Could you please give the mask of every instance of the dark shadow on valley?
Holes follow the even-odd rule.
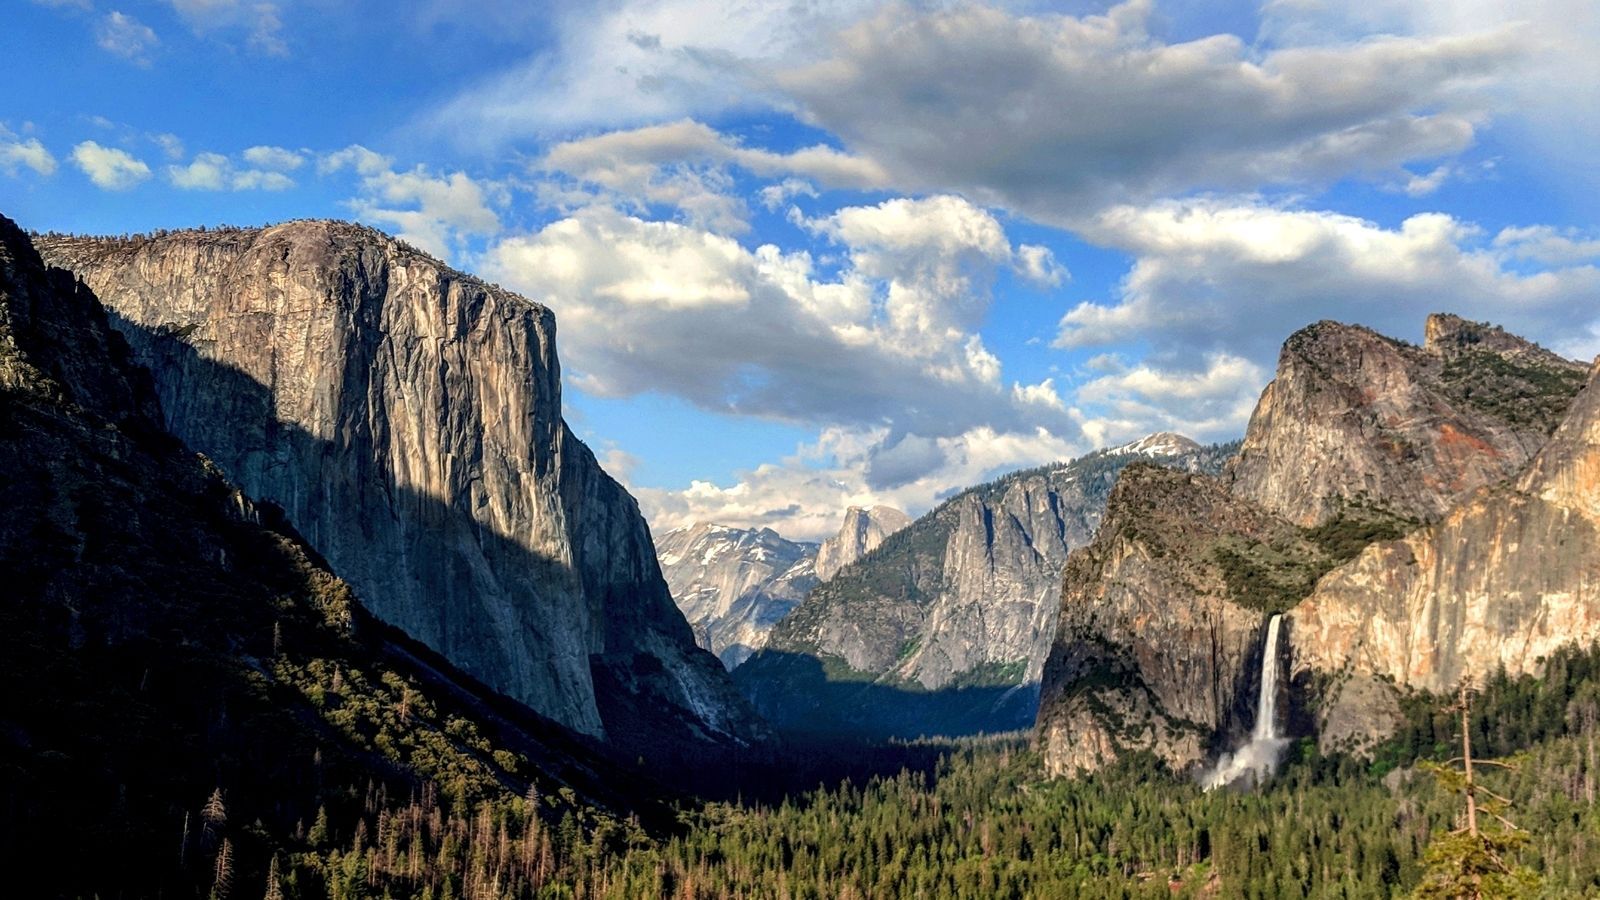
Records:
[[[811,655],[763,649],[733,672],[734,680],[763,716],[784,730],[824,738],[887,741],[907,741],[925,738],[957,738],[1030,729],[1033,725],[1039,697],[1039,684],[964,686],[930,690],[863,680],[830,679],[822,661]]]

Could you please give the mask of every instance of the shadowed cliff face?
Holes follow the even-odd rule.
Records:
[[[168,429],[210,457],[248,492],[281,505],[292,522],[377,613],[483,680],[558,721],[589,734],[630,731],[675,709],[689,734],[719,740],[748,738],[761,729],[714,659],[697,649],[661,578],[647,530],[633,501],[562,423],[553,318],[545,308],[454,271],[371,230],[341,223],[299,222],[258,230],[176,233],[148,240],[40,239],[42,253],[94,286],[156,383]],[[598,697],[597,677],[621,696]]]
[[[1044,672],[1038,727],[1047,769],[1056,776],[1096,770],[1129,750],[1150,750],[1178,771],[1198,763],[1217,734],[1240,733],[1253,721],[1249,704],[1260,659],[1263,620],[1284,605],[1284,595],[1309,588],[1309,574],[1326,566],[1326,554],[1294,526],[1229,493],[1222,479],[1142,465],[1123,470],[1093,542],[1072,554],[1064,571],[1059,624]]]
[[[659,825],[671,816],[657,791],[629,771],[605,763],[595,744],[495,693],[419,644],[373,618],[271,507],[256,504],[227,482],[217,467],[162,429],[153,385],[93,295],[62,270],[48,270],[13,223],[0,216],[0,476],[0,695],[0,844],[8,856],[50,872],[50,892],[65,896],[202,896],[214,879],[213,857],[186,821],[215,789],[225,793],[240,884],[262,884],[269,854],[282,851],[323,806],[340,816],[364,788],[404,798],[432,781],[477,797],[521,795],[531,784],[548,797],[563,788],[623,812],[633,807]],[[219,387],[249,387],[219,376]]]

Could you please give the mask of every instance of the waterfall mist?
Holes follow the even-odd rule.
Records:
[[[1251,783],[1259,783],[1272,774],[1288,741],[1280,736],[1276,726],[1277,710],[1279,663],[1278,645],[1282,615],[1273,615],[1269,621],[1264,646],[1255,724],[1249,740],[1231,753],[1224,753],[1212,768],[1201,775],[1200,783],[1207,791],[1249,778]]]

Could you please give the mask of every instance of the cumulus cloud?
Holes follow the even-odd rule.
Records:
[[[748,228],[743,200],[731,194],[728,170],[737,167],[760,176],[785,178],[772,194],[762,194],[770,209],[789,195],[816,191],[805,178],[831,188],[865,188],[887,183],[889,177],[874,163],[821,144],[785,153],[747,147],[701,123],[685,120],[673,123],[612,132],[557,144],[546,153],[540,164],[545,171],[568,177],[595,192],[568,199],[615,204],[636,212],[647,212],[652,205],[676,208],[687,223],[725,233],[741,233]]]
[[[1285,209],[1245,201],[1201,200],[1114,207],[1098,215],[1085,231],[1092,240],[1130,252],[1137,260],[1111,303],[1082,303],[1063,317],[1057,346],[1077,348],[1137,340],[1192,361],[1204,352],[1229,352],[1253,359],[1267,359],[1286,334],[1321,317],[1359,322],[1391,335],[1417,335],[1425,314],[1442,309],[1503,323],[1510,329],[1575,353],[1584,348],[1565,337],[1589,329],[1599,317],[1592,300],[1600,291],[1600,271],[1586,242],[1546,229],[1510,229],[1492,239],[1471,223],[1440,213],[1415,214],[1395,229],[1342,213]],[[1562,265],[1528,271],[1511,263],[1518,259],[1559,260]]]
[[[148,165],[125,151],[115,148],[103,146],[94,141],[85,141],[73,147],[72,160],[90,179],[96,186],[108,190],[126,190],[148,179],[151,173]]]
[[[227,157],[221,154],[207,152],[200,153],[186,166],[168,166],[166,172],[169,180],[174,186],[184,190],[233,191],[256,190],[279,191],[294,187],[295,182],[282,172],[253,168],[239,168]],[[248,160],[250,153],[246,151],[245,156]]]
[[[160,43],[155,31],[132,16],[119,11],[111,11],[98,21],[95,31],[97,44],[103,49],[141,66],[149,66],[149,52]]]
[[[1101,16],[1017,16],[1001,10],[968,5],[921,14],[898,6],[843,32],[822,62],[790,69],[776,77],[809,121],[837,135],[851,152],[881,164],[903,189],[956,190],[987,204],[1018,210],[1042,221],[1072,225],[1089,209],[1201,190],[1255,190],[1264,186],[1325,183],[1353,175],[1383,180],[1402,177],[1404,163],[1452,156],[1470,145],[1491,101],[1479,89],[1485,80],[1522,60],[1531,49],[1524,30],[1513,27],[1427,38],[1386,37],[1258,52],[1233,35],[1217,35],[1183,43],[1165,44],[1146,33],[1151,3],[1133,0]]]
[[[1548,226],[1522,226],[1503,229],[1494,237],[1493,246],[1512,259],[1526,260],[1549,265],[1566,266],[1600,262],[1600,233],[1582,231],[1577,229],[1559,229]]]
[[[476,181],[461,171],[436,176],[421,165],[407,171],[375,168],[375,154],[366,151],[353,154],[348,163],[362,173],[361,196],[349,203],[358,218],[395,228],[399,237],[443,258],[450,258],[464,236],[493,236],[501,230],[500,218],[489,205],[492,197],[504,203],[504,191],[498,185]]]
[[[51,176],[57,168],[57,160],[37,138],[22,139],[0,125],[0,171],[9,176],[16,175],[23,167],[43,176]]]
[[[358,144],[353,144],[340,150],[329,152],[318,157],[316,166],[319,175],[329,175],[348,169],[355,171],[358,175],[369,176],[376,175],[392,167],[395,163],[391,158]]]
[[[1201,440],[1224,440],[1242,434],[1260,393],[1270,376],[1263,367],[1243,358],[1225,353],[1208,353],[1199,369],[1167,369],[1146,362],[1127,366],[1118,361],[1102,360],[1102,366],[1112,370],[1079,385],[1074,395],[1077,413],[1082,416],[1082,427],[1089,444],[1097,446],[1129,442],[1157,430],[1177,432]]]
[[[1015,469],[1068,459],[1084,452],[1082,444],[1060,438],[1044,429],[1003,431],[983,426],[939,438],[909,436],[890,443],[888,429],[827,428],[816,442],[802,447],[791,457],[735,473],[727,485],[697,480],[682,492],[643,487],[634,490],[648,519],[657,532],[701,521],[710,521],[740,527],[771,527],[792,539],[821,540],[836,533],[845,507],[884,504],[920,514],[958,489]]]
[[[1052,409],[1015,401],[1001,379],[1000,363],[974,331],[988,305],[995,268],[1011,258],[1012,250],[994,217],[956,197],[935,197],[844,209],[807,225],[844,248],[846,263],[834,278],[820,274],[809,252],[786,252],[768,244],[750,251],[733,239],[673,222],[646,221],[609,209],[589,209],[530,234],[506,239],[491,250],[486,265],[495,278],[554,308],[563,326],[563,353],[573,384],[598,395],[619,396],[658,392],[679,396],[706,410],[810,424],[876,427],[890,422],[898,435],[948,436],[982,424],[1010,430],[1050,421]],[[1070,426],[1067,415],[1056,410],[1055,422]]]
[[[1495,99],[1498,118],[1496,133],[1499,143],[1537,153],[1546,165],[1561,169],[1565,177],[1582,180],[1592,188],[1600,179],[1589,150],[1600,138],[1600,55],[1593,50],[1600,42],[1600,9],[1587,0],[1521,0],[1515,4],[1492,0],[1365,0],[1359,4],[1323,0],[1278,0],[1263,6],[1262,38],[1283,46],[1302,46],[1354,40],[1375,33],[1407,34],[1431,39],[1516,26],[1531,51],[1514,71],[1502,73],[1482,86],[1482,91]]]
[[[275,146],[260,145],[247,148],[241,155],[246,162],[260,169],[289,172],[300,168],[305,162],[305,157],[302,153]]]
[[[1047,247],[1036,245],[1022,245],[1017,248],[1015,268],[1025,279],[1040,287],[1057,287],[1070,278],[1070,274],[1064,266],[1057,262],[1052,251]]]

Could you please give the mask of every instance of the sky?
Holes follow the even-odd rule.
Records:
[[[1600,354],[1600,180],[1600,7],[1587,0],[1327,0],[1005,3],[706,0],[420,0],[7,0],[0,50],[14,76],[0,94],[0,211],[31,230],[105,233],[334,216],[368,223],[554,310],[568,421],[637,497],[656,532],[702,520],[816,540],[836,530],[844,507],[889,504],[917,515],[966,485],[1168,429],[1205,442],[1238,438],[1290,332],[1327,318],[1419,342],[1425,315],[1440,310],[1498,323],[1579,360]]]

